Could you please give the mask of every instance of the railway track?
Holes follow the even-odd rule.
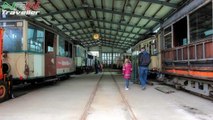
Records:
[[[97,83],[92,93],[91,94],[89,99],[86,105],[83,113],[80,119],[81,120],[89,120],[98,119],[99,116],[102,119],[106,119],[106,118],[106,116],[102,116],[99,114],[102,114],[104,110],[109,112],[110,111],[115,111],[114,115],[112,116],[115,118],[107,118],[108,119],[121,119],[133,120],[137,120],[136,116],[128,102],[125,97],[119,86],[112,73],[113,72],[108,71],[103,73]],[[116,118],[116,111],[118,111],[121,113],[120,116],[117,115],[117,117],[121,117],[122,118]],[[106,92],[110,89],[114,91],[113,92],[111,95],[111,92]],[[107,117],[110,117],[110,113],[105,112],[108,114]],[[115,106],[117,106],[116,110],[114,110],[115,108]],[[109,96],[103,96],[107,94]],[[105,100],[105,98],[108,98],[108,100]],[[118,105],[118,104],[122,104],[123,105]]]

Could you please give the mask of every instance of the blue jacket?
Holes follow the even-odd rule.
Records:
[[[145,51],[144,51],[140,53],[138,58],[138,62],[140,67],[148,67],[151,61],[151,59],[149,53]]]

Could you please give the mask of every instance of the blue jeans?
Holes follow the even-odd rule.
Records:
[[[127,79],[125,79],[125,87],[128,88],[129,88],[129,80]]]
[[[141,85],[141,87],[146,87],[147,80],[148,68],[149,67],[139,67],[139,77]]]

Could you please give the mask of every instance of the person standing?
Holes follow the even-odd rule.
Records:
[[[132,65],[129,59],[127,57],[124,62],[123,69],[122,68],[123,72],[123,76],[125,81],[125,90],[129,90],[129,83],[131,76],[132,69]]]
[[[146,51],[144,47],[142,47],[141,49],[141,53],[140,51],[138,59],[139,67],[139,77],[141,85],[142,90],[144,90],[146,88],[147,80],[148,71],[148,67],[151,61],[149,53]]]
[[[95,58],[95,67],[94,65],[95,69],[95,74],[98,74],[98,70],[100,66],[98,65],[100,65],[99,60],[98,62],[96,55]]]

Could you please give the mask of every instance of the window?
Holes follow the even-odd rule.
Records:
[[[172,48],[172,37],[170,33],[169,35],[168,35],[164,37],[165,43],[165,49],[168,48]]]
[[[4,28],[4,33],[3,40],[4,44],[3,45],[3,49],[4,51],[13,52],[21,51],[23,50],[22,46],[23,48],[23,30],[22,25],[20,26],[17,25],[18,22],[6,22],[2,22],[1,24],[0,22],[0,26],[3,26]],[[21,23],[23,22],[20,22],[18,23]]]
[[[189,16],[190,22],[190,42],[194,42],[199,40],[210,36],[213,35],[212,22],[212,4],[210,1],[210,3],[203,7],[199,9],[193,13]]]
[[[118,57],[120,57],[120,53],[102,53],[102,60],[104,64],[106,64],[108,66],[112,64],[116,64],[117,61],[116,61]],[[112,60],[114,60],[112,61]],[[112,55],[113,54],[113,55]],[[113,63],[112,63],[113,62]]]
[[[59,56],[65,56],[65,43],[64,39],[60,36],[59,37]]]
[[[30,51],[42,53],[43,52],[44,36],[44,30],[38,27],[31,25],[29,25],[28,28],[28,50]]]
[[[172,37],[171,26],[167,28],[164,30],[164,47],[165,49],[172,48]]]

